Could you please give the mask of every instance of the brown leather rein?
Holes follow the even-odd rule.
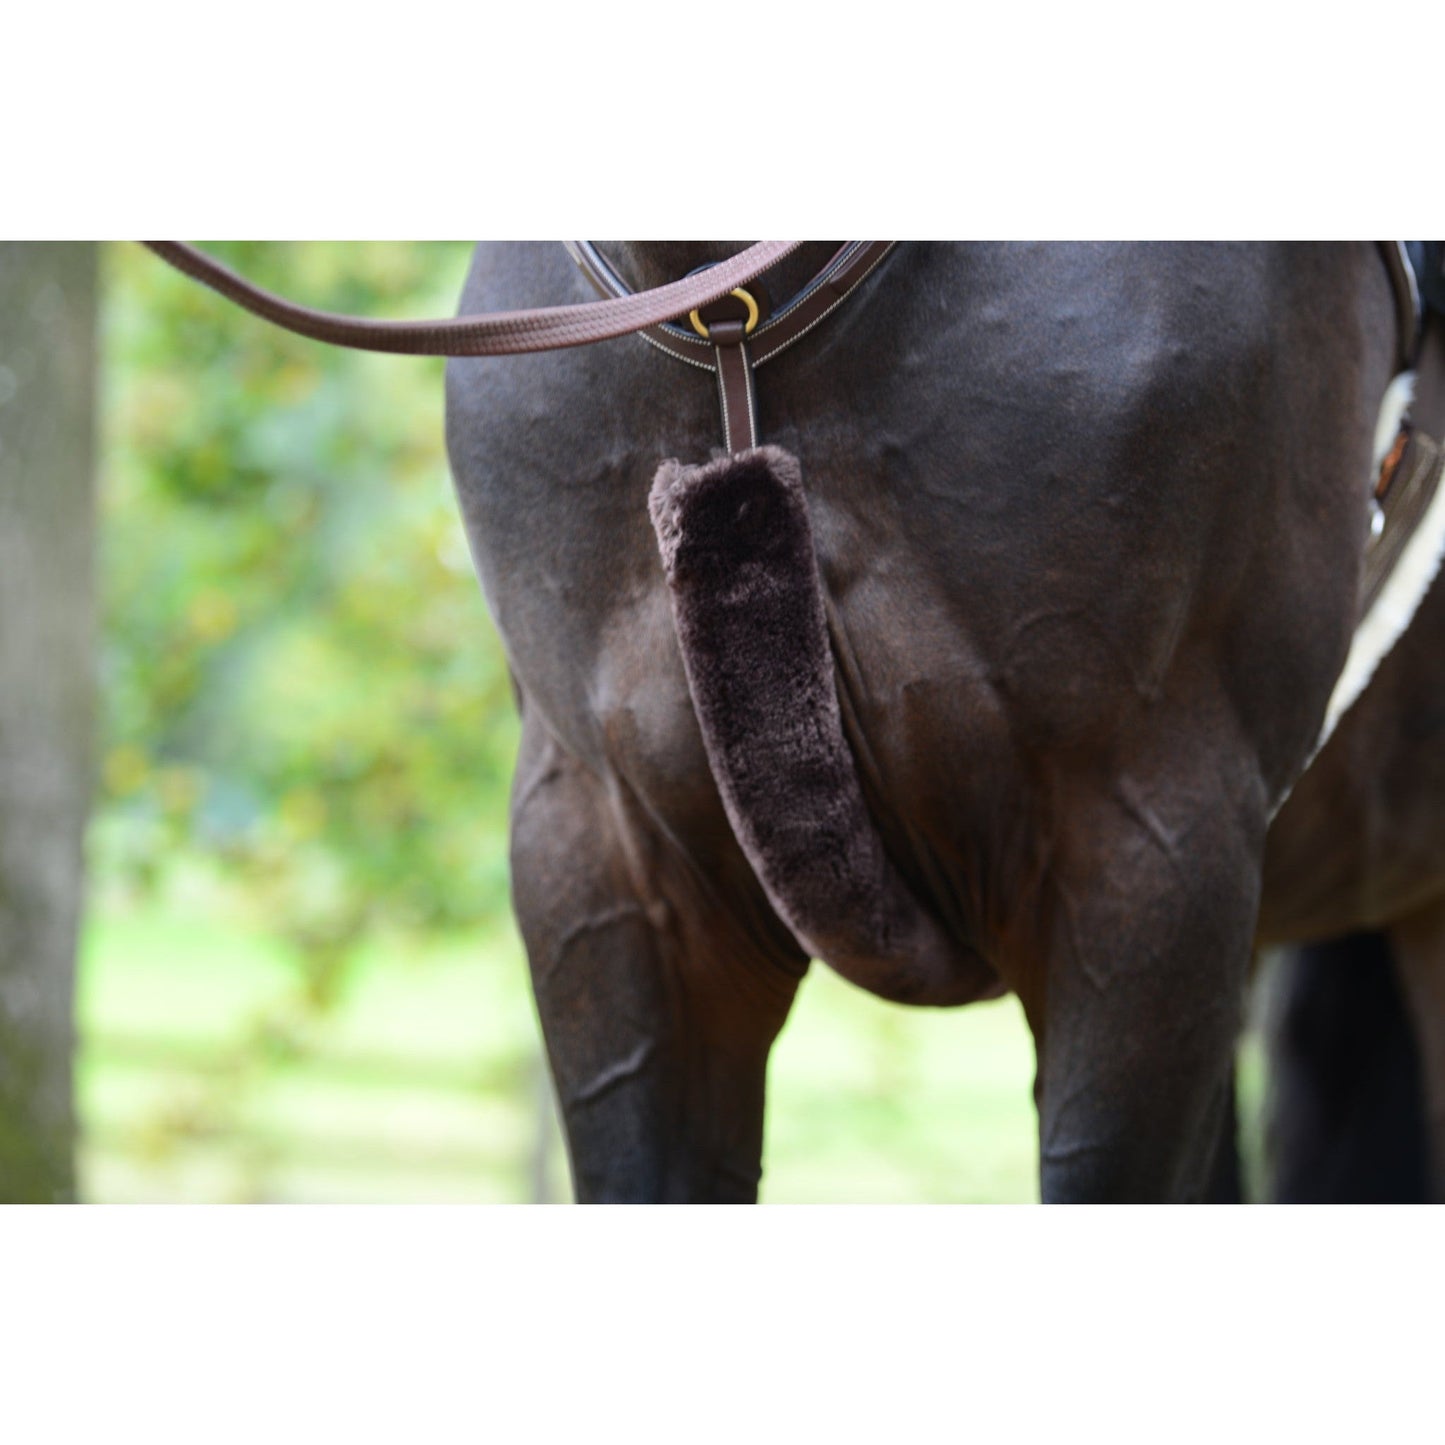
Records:
[[[256,315],[294,333],[326,343],[354,349],[415,355],[472,356],[516,354],[585,345],[630,334],[686,314],[722,297],[766,271],[801,245],[797,241],[761,242],[707,270],[651,290],[598,302],[424,321],[379,321],[313,310],[260,288],[191,245],[174,241],[149,241],[141,243],[180,271]]]
[[[570,254],[604,299],[596,302],[427,321],[379,321],[314,310],[260,288],[191,245],[174,241],[147,241],[142,244],[175,268],[261,318],[294,333],[331,345],[388,353],[458,357],[508,355],[585,345],[635,333],[676,359],[717,373],[725,444],[734,454],[759,444],[752,368],[778,354],[827,317],[879,264],[895,242],[847,242],[801,290],[761,327],[759,306],[745,287],[803,244],[799,242],[760,242],[733,257],[671,283],[633,294],[590,242],[566,242]],[[696,335],[669,323],[688,315]],[[738,299],[747,307],[746,320],[735,318]],[[723,315],[709,309],[725,302]]]

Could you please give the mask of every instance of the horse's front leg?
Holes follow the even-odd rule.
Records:
[[[1047,1202],[1198,1200],[1207,1195],[1230,1100],[1231,1077],[1256,920],[1264,816],[1246,769],[1219,764],[1206,749],[1178,750],[1179,764],[1144,777],[1129,774],[1064,792],[1058,840],[1044,884],[1043,965],[1021,991],[1038,1042],[1041,1197]]]
[[[711,885],[630,801],[621,784],[597,777],[530,721],[526,722],[512,805],[513,896],[527,951],[579,1202],[753,1202],[760,1180],[766,1062],[807,960],[776,946],[782,929],[770,915],[742,920],[721,909]]]

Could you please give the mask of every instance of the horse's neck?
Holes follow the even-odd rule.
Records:
[[[599,248],[627,284],[636,290],[655,287],[680,278],[698,267],[725,259],[746,248],[746,242],[664,241],[598,242]],[[806,242],[768,274],[767,283],[774,303],[780,305],[800,289],[818,272],[841,243],[837,242]]]

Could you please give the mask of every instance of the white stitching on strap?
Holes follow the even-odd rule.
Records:
[[[760,434],[755,410],[755,387],[753,381],[751,359],[746,350],[746,343],[742,342],[740,348],[744,370],[746,396],[750,433],[748,438],[750,447],[756,447],[759,443]]]
[[[689,365],[712,373],[717,367],[711,363],[679,354],[660,342],[645,330],[636,334],[649,344],[665,355]]]
[[[862,284],[892,251],[894,242],[881,253],[867,269],[859,275],[852,285],[844,292],[822,313],[798,333],[784,341],[771,351],[754,359],[754,366],[758,366],[778,355],[804,336],[825,319]]]
[[[757,345],[761,345],[767,333],[783,323],[817,290],[848,265],[865,243],[854,242],[843,248],[811,282],[781,310],[757,328],[754,339]]]
[[[721,358],[720,348],[715,348],[717,353],[716,372],[721,403],[725,445],[729,454],[734,454],[736,450],[733,444],[731,418],[728,404],[725,374]]]

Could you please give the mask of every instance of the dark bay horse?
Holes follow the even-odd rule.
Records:
[[[850,776],[835,784],[866,802],[856,827],[884,861],[897,928],[841,917],[828,961],[881,994],[931,1004],[1017,992],[1036,1040],[1042,1198],[1048,1201],[1193,1199],[1205,1193],[1226,1115],[1244,992],[1256,943],[1387,929],[1420,1018],[1439,1022],[1424,1047],[1437,1118],[1445,1107],[1445,750],[1445,597],[1435,592],[1299,784],[1352,640],[1377,415],[1399,351],[1395,298],[1375,246],[1361,245],[900,245],[849,303],[759,375],[761,434],[797,460]],[[482,586],[509,654],[523,728],[511,811],[514,895],[581,1200],[753,1200],[759,1182],[767,1056],[809,962],[776,900],[850,866],[846,858],[811,859],[812,876],[763,886],[726,813],[691,694],[648,498],[662,461],[705,462],[719,447],[714,380],[628,337],[583,350],[449,364],[447,441]],[[560,245],[480,246],[462,309],[496,310],[590,294]],[[654,286],[738,248],[620,243],[602,248],[630,286]],[[807,245],[768,279],[775,296],[803,283],[831,248]],[[760,655],[756,725],[763,740],[786,708]],[[869,971],[868,937],[920,939]],[[758,512],[750,545],[767,549],[773,520]],[[786,816],[791,784],[781,774],[774,807]]]

